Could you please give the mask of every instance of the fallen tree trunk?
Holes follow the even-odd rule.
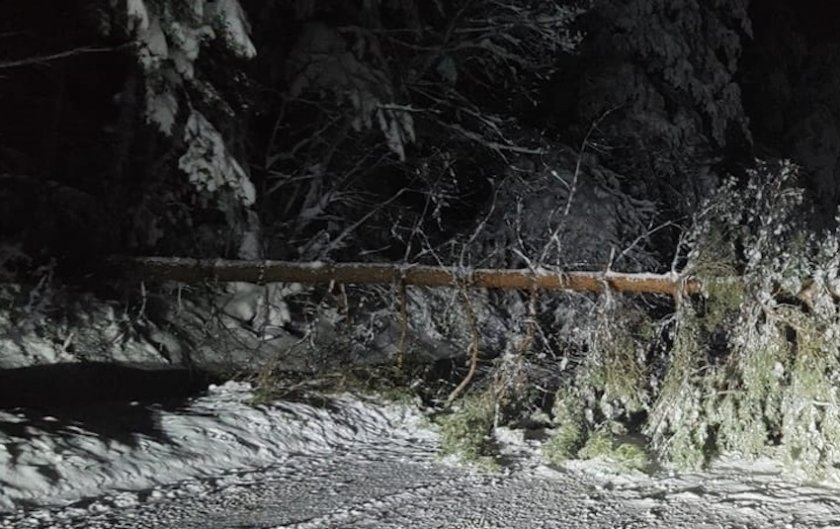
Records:
[[[408,265],[388,263],[306,263],[275,261],[254,261],[152,257],[136,258],[114,258],[108,261],[110,266],[120,272],[148,280],[169,280],[188,283],[209,281],[226,282],[238,281],[262,284],[276,282],[319,284],[401,284],[434,287],[465,287],[470,288],[564,290],[583,292],[602,292],[606,290],[630,294],[662,294],[676,297],[701,293],[701,283],[696,279],[680,277],[674,274],[627,273],[610,272],[566,272],[541,269],[537,270],[479,269],[440,266]]]

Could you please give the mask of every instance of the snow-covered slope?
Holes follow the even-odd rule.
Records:
[[[61,505],[115,490],[142,490],[190,478],[215,476],[228,472],[281,464],[295,453],[326,457],[335,451],[361,443],[380,443],[393,447],[425,447],[425,453],[433,450],[433,433],[411,426],[422,418],[404,407],[376,405],[346,396],[330,397],[317,405],[284,402],[263,406],[252,406],[249,385],[229,382],[182,408],[169,410],[154,406],[122,421],[117,413],[126,414],[128,410],[108,408],[67,417],[36,417],[0,411],[0,511],[7,511],[22,505]]]
[[[705,473],[648,475],[619,473],[604,462],[571,462],[563,469],[550,469],[541,463],[538,444],[507,430],[498,437],[511,463],[502,473],[484,474],[438,460],[437,441],[420,414],[407,407],[381,404],[345,395],[306,404],[282,402],[269,406],[251,407],[248,386],[230,383],[180,409],[154,408],[155,426],[144,433],[92,432],[90,418],[77,426],[51,427],[63,419],[36,421],[21,414],[3,414],[0,429],[4,448],[0,454],[0,500],[6,512],[0,515],[1,528],[326,528],[572,528],[815,528],[840,527],[840,500],[837,490],[785,481],[774,467],[730,462]]]

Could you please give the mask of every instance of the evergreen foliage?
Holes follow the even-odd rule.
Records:
[[[690,466],[701,465],[717,452],[732,451],[749,456],[783,454],[792,467],[818,476],[830,470],[836,462],[837,420],[834,413],[835,381],[838,376],[837,347],[830,338],[837,332],[838,316],[835,296],[837,247],[834,236],[820,237],[809,232],[805,223],[802,191],[795,187],[796,167],[786,164],[760,164],[743,192],[727,186],[697,223],[697,240],[705,240],[709,233],[727,233],[723,240],[732,248],[740,249],[744,289],[731,289],[728,295],[709,294],[705,308],[682,307],[677,315],[665,378],[645,429],[660,452],[673,461]],[[710,258],[701,254],[705,245],[698,245],[689,256],[689,263],[708,263]],[[780,292],[799,293],[798,297],[786,297]]]
[[[743,42],[752,34],[746,0],[728,0],[709,2],[694,0],[671,2],[659,0],[609,0],[595,3],[582,22],[588,35],[580,50],[579,60],[570,61],[570,70],[558,80],[576,88],[564,91],[554,104],[564,107],[573,104],[573,117],[577,130],[585,130],[608,110],[614,113],[599,128],[599,139],[611,148],[604,158],[607,166],[628,179],[627,188],[645,190],[642,194],[666,197],[668,208],[683,214],[691,214],[697,203],[707,197],[720,182],[715,166],[728,144],[750,144],[750,134],[742,106],[741,92],[736,80]]]

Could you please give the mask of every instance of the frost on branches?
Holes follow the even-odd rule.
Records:
[[[692,227],[682,238],[675,263],[685,276],[699,278],[706,289],[701,299],[682,299],[675,313],[657,322],[644,313],[604,304],[583,358],[564,387],[557,392],[553,408],[555,432],[545,451],[550,460],[587,456],[592,444],[609,437],[617,447],[625,432],[643,433],[656,454],[680,467],[699,468],[720,454],[734,453],[744,457],[768,456],[785,461],[793,472],[819,478],[828,476],[840,466],[840,363],[838,345],[840,333],[840,232],[815,234],[807,222],[811,214],[807,196],[797,185],[798,167],[784,162],[757,162],[745,185],[726,182],[697,214]]]
[[[793,469],[823,477],[840,463],[840,400],[836,391],[840,380],[837,339],[840,328],[838,301],[840,250],[837,233],[814,235],[806,225],[806,205],[802,190],[796,187],[797,168],[789,163],[759,163],[745,190],[726,185],[698,217],[690,241],[687,272],[703,277],[710,286],[703,304],[684,304],[678,310],[672,330],[673,344],[646,428],[655,448],[671,460],[687,466],[699,466],[718,453],[733,452],[748,456],[770,455],[783,458]],[[736,272],[743,277],[743,284],[736,286],[724,279]]]
[[[213,127],[201,113],[193,112],[189,117],[185,128],[184,139],[189,149],[179,158],[179,168],[189,175],[190,181],[200,190],[215,192],[225,186],[230,187],[244,206],[252,206],[256,199],[256,190],[242,167],[228,152],[220,133]]]
[[[126,30],[134,34],[138,44],[137,59],[144,75],[146,120],[168,136],[173,135],[179,127],[184,127],[183,138],[186,150],[179,160],[179,167],[199,191],[220,192],[228,189],[245,207],[255,202],[255,188],[247,173],[229,151],[221,134],[205,115],[191,104],[188,113],[182,109],[187,88],[201,92],[207,101],[218,103],[222,99],[214,88],[196,74],[196,63],[204,47],[212,41],[217,41],[236,58],[251,59],[256,55],[256,50],[248,35],[249,26],[242,8],[237,0],[222,0],[211,2],[200,0],[163,1],[157,0],[125,0]]]

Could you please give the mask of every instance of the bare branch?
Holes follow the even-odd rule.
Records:
[[[461,291],[463,298],[463,306],[470,328],[470,341],[467,352],[469,369],[467,374],[457,387],[451,392],[446,401],[445,406],[448,409],[465,388],[469,385],[477,370],[480,347],[478,326],[476,317],[467,290],[463,287]]]
[[[127,44],[115,47],[82,47],[46,55],[25,58],[16,60],[0,61],[0,69],[7,69],[39,64],[43,64],[75,56],[92,53],[102,53],[118,51],[132,44]]]

